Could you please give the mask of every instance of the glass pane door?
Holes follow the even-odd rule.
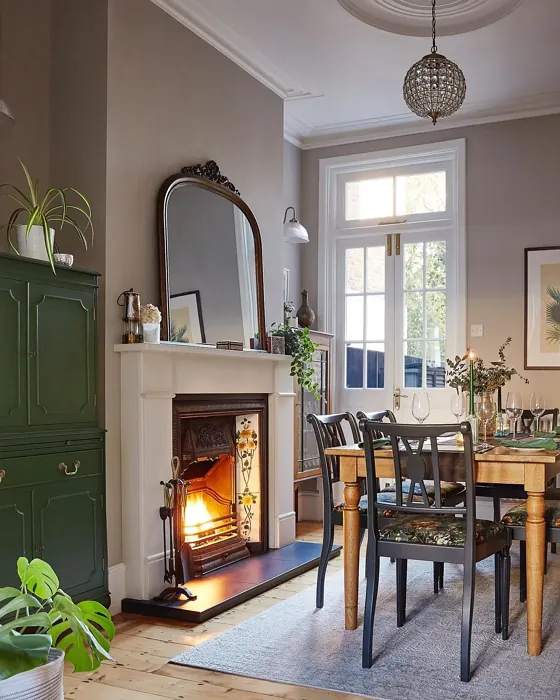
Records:
[[[371,236],[356,240],[339,242],[338,257],[338,324],[337,381],[344,410],[360,410],[373,411],[387,403],[392,392],[393,359],[387,352],[387,338],[391,338],[393,331],[392,316],[386,311],[393,303],[393,268],[386,254],[386,236]]]

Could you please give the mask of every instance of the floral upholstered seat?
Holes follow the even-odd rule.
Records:
[[[516,505],[507,512],[502,518],[502,522],[509,526],[525,527],[527,519],[527,501]],[[547,527],[554,528],[560,528],[560,501],[551,501],[547,500],[544,517]]]
[[[445,482],[441,481],[441,494],[443,501],[446,497],[450,497],[459,493],[465,490],[464,484],[456,482]],[[433,481],[425,481],[426,492],[429,498],[433,498],[435,494],[435,490]],[[402,490],[403,494],[409,494],[411,483],[409,479],[402,482]],[[396,493],[396,485],[392,485],[382,489],[382,493]],[[422,492],[418,483],[416,483],[414,489],[414,494],[421,496]]]
[[[445,515],[424,516],[416,515],[398,515],[392,519],[390,523],[381,528],[379,532],[379,539],[418,544],[463,547],[466,541],[467,525],[466,519]],[[485,520],[476,520],[476,543],[481,544],[498,534],[503,533],[506,528],[504,524]]]

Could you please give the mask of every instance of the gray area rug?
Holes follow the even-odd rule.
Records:
[[[173,663],[291,684],[358,694],[388,700],[494,700],[503,699],[560,700],[560,556],[551,555],[545,590],[544,630],[545,647],[541,657],[529,657],[526,652],[526,606],[519,603],[519,563],[516,550],[512,554],[512,573],[510,639],[504,642],[494,631],[493,558],[477,565],[476,596],[472,651],[473,678],[467,685],[459,680],[459,662],[462,567],[446,564],[445,590],[437,596],[433,595],[431,563],[409,561],[407,619],[403,629],[396,628],[395,567],[385,559],[382,568],[374,633],[374,666],[370,669],[361,668],[361,619],[366,582],[361,577],[359,629],[345,632],[343,613],[343,574],[339,573],[327,579],[324,609],[314,608],[315,588],[304,591],[209,641],[176,657]]]

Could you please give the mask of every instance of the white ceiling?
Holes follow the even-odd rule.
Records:
[[[439,0],[443,11],[449,9],[450,32],[484,24],[484,10],[492,24],[455,36],[440,36],[438,50],[460,65],[467,79],[467,98],[458,113],[435,126],[410,114],[402,98],[402,82],[408,68],[430,49],[430,39],[387,32],[359,20],[341,6],[353,4],[355,9],[368,12],[368,21],[382,25],[392,11],[402,33],[418,33],[418,27],[406,26],[407,17],[400,10],[412,10],[411,23],[418,22],[418,12],[425,8],[427,28],[430,32],[429,0],[322,0],[152,0],[285,99],[286,137],[304,148],[308,148],[489,121],[560,112],[560,0]]]

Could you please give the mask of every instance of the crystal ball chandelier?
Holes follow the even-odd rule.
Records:
[[[404,100],[411,111],[420,117],[431,119],[435,126],[438,119],[449,116],[456,112],[462,105],[466,94],[466,83],[464,75],[459,66],[438,52],[436,42],[436,0],[432,0],[432,51],[411,67],[405,77],[403,89]]]

